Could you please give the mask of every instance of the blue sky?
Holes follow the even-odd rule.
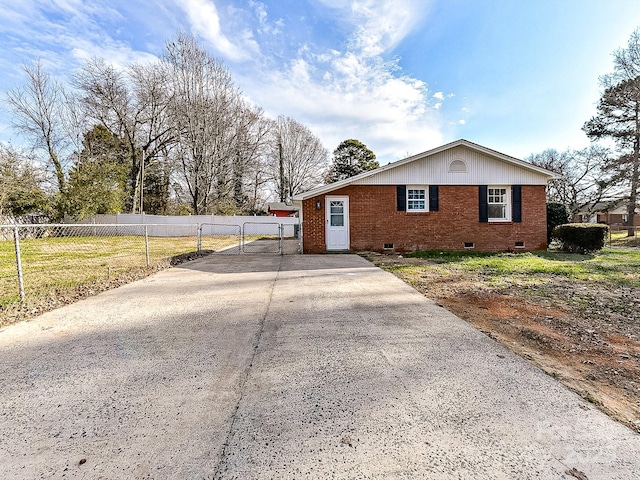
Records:
[[[21,65],[40,59],[48,70],[64,80],[88,58],[97,56],[123,67],[132,62],[145,62],[160,56],[165,42],[180,29],[192,33],[211,54],[223,60],[244,94],[271,116],[288,115],[308,126],[331,152],[344,139],[357,138],[369,146],[383,164],[463,137],[520,159],[548,148],[582,148],[589,144],[580,127],[594,113],[599,94],[598,77],[612,70],[612,51],[625,46],[632,31],[640,25],[640,1],[631,0],[172,0],[0,0],[0,92],[24,83]],[[22,142],[10,127],[10,115],[0,112],[0,141]]]

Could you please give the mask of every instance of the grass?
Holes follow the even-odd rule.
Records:
[[[636,235],[631,237],[627,236],[627,231],[613,232],[611,233],[609,245],[613,246],[622,247],[640,247],[640,230],[636,229]]]
[[[607,413],[638,431],[640,427],[638,380],[640,376],[639,363],[633,360],[639,355],[640,317],[640,249],[612,247],[590,255],[568,254],[557,251],[522,253],[492,253],[431,251],[399,256],[368,255],[369,259],[379,266],[390,271],[425,295],[451,311],[512,350],[521,355]]]
[[[71,237],[26,239],[20,240],[21,256],[25,292],[27,303],[35,303],[40,299],[50,297],[82,287],[112,280],[125,275],[146,270],[146,256],[144,236],[107,236],[99,237],[87,236],[85,237]],[[20,303],[16,261],[13,241],[0,241],[0,307]],[[196,236],[186,237],[149,237],[149,262],[151,267],[168,262],[172,257],[196,251]],[[234,244],[236,236],[216,236],[215,249]]]
[[[569,254],[553,251],[528,253],[491,253],[426,251],[414,253],[406,256],[427,259],[436,266],[440,265],[451,273],[469,273],[480,274],[496,282],[507,276],[530,277],[549,275],[616,286],[640,287],[640,250],[612,248],[606,248],[597,253],[589,255]],[[410,269],[415,267],[408,265],[389,266],[390,269]]]

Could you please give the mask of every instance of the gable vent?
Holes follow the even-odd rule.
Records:
[[[467,167],[464,161],[459,159],[455,159],[457,160],[452,161],[449,166],[449,172],[460,173],[468,172],[467,171]]]

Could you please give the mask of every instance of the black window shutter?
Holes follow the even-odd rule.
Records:
[[[522,204],[521,185],[512,185],[512,222],[522,222]]]
[[[482,184],[479,188],[479,221],[484,223],[488,222],[488,186]]]
[[[436,185],[430,185],[429,188],[429,211],[438,211],[439,207],[439,187]]]
[[[397,211],[406,211],[406,185],[397,185],[396,198],[397,196]]]

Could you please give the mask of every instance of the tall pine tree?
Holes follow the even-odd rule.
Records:
[[[364,144],[358,140],[354,139],[347,139],[340,143],[333,153],[333,162],[325,178],[326,183],[331,183],[348,178],[373,169],[379,168],[379,164],[374,153]]]
[[[614,52],[614,73],[601,79],[604,90],[597,107],[597,114],[584,124],[583,129],[592,140],[607,138],[614,140],[618,148],[618,156],[609,166],[615,178],[628,187],[627,215],[628,235],[634,235],[635,211],[638,198],[638,188],[640,184],[640,27],[632,35],[626,48]]]

